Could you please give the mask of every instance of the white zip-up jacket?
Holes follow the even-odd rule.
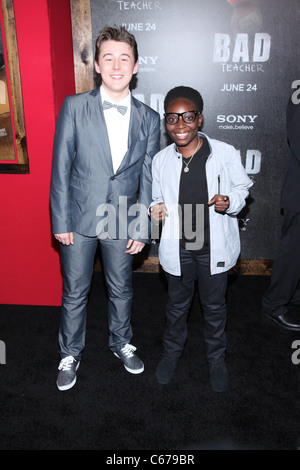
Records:
[[[210,154],[206,163],[206,173],[208,193],[208,201],[216,194],[229,196],[230,206],[224,215],[215,211],[213,204],[209,209],[210,253],[210,265],[211,275],[227,271],[235,265],[240,253],[240,239],[237,215],[246,204],[246,199],[249,193],[248,189],[253,185],[241,162],[240,152],[231,145],[208,137],[200,131],[198,136],[207,138],[210,149]],[[152,175],[153,179],[152,188],[152,202],[150,206],[164,202],[168,211],[168,215],[164,221],[159,244],[159,258],[162,268],[168,273],[180,276],[181,272],[179,251],[180,227],[180,219],[178,209],[180,178],[182,167],[182,156],[176,150],[176,145],[173,143],[155,155],[152,165]]]

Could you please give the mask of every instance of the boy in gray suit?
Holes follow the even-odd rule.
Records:
[[[145,214],[151,201],[151,172],[152,158],[159,151],[160,131],[160,115],[133,97],[129,88],[131,80],[138,70],[138,53],[135,37],[123,28],[105,27],[96,39],[95,69],[101,76],[101,86],[89,92],[69,96],[65,99],[57,121],[54,141],[50,199],[54,237],[59,241],[63,276],[63,290],[59,339],[61,359],[57,381],[58,390],[68,390],[75,384],[77,371],[85,344],[87,298],[90,290],[95,253],[99,243],[101,249],[103,270],[108,292],[109,349],[124,363],[126,370],[134,374],[143,372],[144,364],[135,353],[136,348],[130,344],[132,337],[131,319],[132,303],[132,265],[133,255],[138,254],[149,241],[150,224]]]

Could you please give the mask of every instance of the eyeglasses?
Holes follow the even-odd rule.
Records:
[[[202,114],[198,111],[194,110],[193,111],[189,111],[181,113],[165,113],[164,116],[167,123],[172,125],[177,123],[179,119],[179,117],[183,117],[182,118],[185,123],[192,123],[196,120],[196,116]]]

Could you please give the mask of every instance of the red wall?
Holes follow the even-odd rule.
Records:
[[[62,284],[58,248],[51,234],[49,195],[53,139],[57,114],[65,95],[75,93],[70,10],[69,0],[14,0],[15,17],[18,43],[27,143],[30,168],[30,175],[0,175],[0,304],[46,305],[60,305]]]

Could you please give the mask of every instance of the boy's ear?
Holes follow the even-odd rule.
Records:
[[[134,74],[136,74],[138,71],[138,67],[139,65],[137,61],[134,66],[133,73]]]
[[[95,60],[94,65],[95,69],[98,74],[102,73],[100,72],[100,68],[98,62],[96,61]]]

